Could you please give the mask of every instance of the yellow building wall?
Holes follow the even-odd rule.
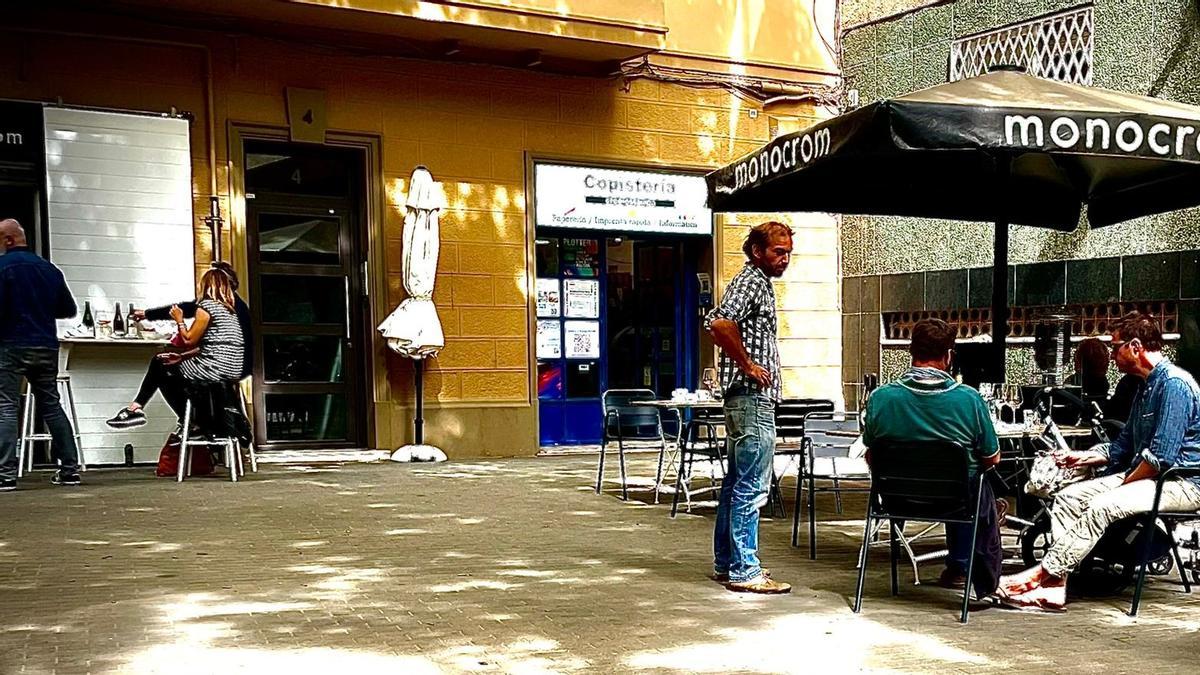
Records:
[[[629,82],[549,75],[492,67],[352,56],[275,41],[163,31],[154,39],[189,43],[175,46],[97,37],[69,37],[11,33],[7,39],[24,46],[0,56],[0,86],[6,97],[125,109],[165,111],[173,107],[192,113],[197,271],[209,260],[208,233],[202,222],[209,194],[208,121],[204,116],[206,59],[211,57],[218,194],[225,214],[242,206],[231,195],[229,126],[254,125],[286,129],[284,87],[304,87],[326,91],[329,129],[381,138],[383,169],[373,196],[383,205],[382,240],[370,241],[370,255],[386,278],[387,294],[370,298],[372,321],[378,324],[402,298],[400,238],[405,181],[415,165],[424,163],[445,186],[450,206],[441,219],[443,240],[435,296],[448,341],[441,357],[428,363],[426,437],[454,456],[516,455],[537,452],[529,292],[533,228],[526,214],[526,161],[534,156],[682,168],[715,167],[753,149],[768,139],[769,119],[758,107],[719,89],[697,89],[642,79]],[[392,356],[379,340],[373,345],[375,446],[389,448],[411,440],[412,363]],[[824,290],[797,260],[780,301],[799,318]],[[796,221],[815,244],[833,251],[834,239],[823,220]],[[717,245],[735,250],[741,237],[731,219]],[[807,354],[811,343],[802,338],[784,347],[787,354]],[[244,246],[243,233],[235,231],[226,256]]]
[[[767,221],[783,222],[794,230],[793,254],[788,270],[774,285],[776,291],[781,372],[784,397],[822,398],[841,403],[841,330],[839,265],[837,256],[838,220],[828,214],[763,213],[759,214],[729,214],[719,219],[722,236],[722,256],[721,291],[744,266],[746,258],[741,248],[748,227]]]
[[[830,71],[836,71],[835,34],[834,18],[837,0],[798,1],[784,0],[664,0],[665,17],[668,27],[665,53],[781,67]]]

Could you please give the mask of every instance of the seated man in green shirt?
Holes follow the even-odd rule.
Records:
[[[914,325],[911,342],[912,366],[898,381],[880,387],[870,396],[863,417],[863,441],[868,448],[878,441],[952,441],[967,449],[969,466],[973,472],[998,463],[1000,456],[998,442],[986,403],[975,389],[958,383],[949,373],[954,347],[955,329],[940,319],[925,319]],[[965,572],[971,548],[971,525],[946,525],[947,545],[949,549],[946,568],[939,579],[941,586],[961,588],[965,581]],[[979,542],[985,551],[999,551],[999,524],[992,506],[991,490],[985,483],[984,508],[981,514]],[[975,588],[979,597],[980,577],[976,576]]]

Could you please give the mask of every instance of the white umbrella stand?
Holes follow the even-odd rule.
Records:
[[[416,394],[416,405],[414,419],[414,443],[400,447],[390,456],[393,461],[442,461],[447,458],[442,449],[424,443],[423,390],[424,359],[435,357],[444,346],[444,335],[432,298],[435,280],[439,247],[439,214],[446,206],[442,185],[436,182],[426,167],[418,166],[412,174],[405,204],[402,269],[405,291],[409,294],[378,328],[391,350],[414,360],[414,379]]]

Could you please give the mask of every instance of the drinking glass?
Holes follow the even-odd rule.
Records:
[[[1023,386],[1018,384],[1010,385],[1010,394],[1008,398],[1009,401],[1013,406],[1015,410],[1020,410],[1023,403]]]

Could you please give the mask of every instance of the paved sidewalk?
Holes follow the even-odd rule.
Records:
[[[269,466],[242,483],[200,478],[178,485],[141,471],[91,471],[82,489],[52,488],[43,472],[0,499],[0,673],[180,673],[671,672],[989,672],[1001,669],[1082,673],[1195,671],[1200,605],[1165,579],[1151,584],[1141,618],[1125,617],[1128,597],[1075,603],[1063,616],[1033,616],[991,608],[976,612],[967,627],[957,624],[957,595],[931,585],[939,570],[923,568],[924,586],[903,585],[900,598],[888,597],[885,552],[876,551],[863,614],[849,612],[861,501],[850,502],[839,521],[822,524],[820,560],[789,547],[790,521],[764,521],[764,558],[776,577],[797,584],[790,597],[734,595],[708,580],[712,510],[670,520],[667,506],[593,495],[594,458],[563,457],[424,465]],[[631,465],[641,476],[653,471],[652,458],[637,457]]]

